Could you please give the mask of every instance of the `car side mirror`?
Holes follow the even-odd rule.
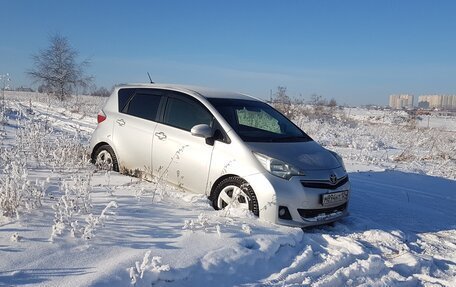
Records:
[[[200,137],[207,139],[213,137],[213,132],[211,127],[210,127],[206,124],[200,124],[196,125],[191,128],[191,133],[193,136]]]

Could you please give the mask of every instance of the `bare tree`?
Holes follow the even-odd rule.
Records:
[[[57,34],[50,37],[50,45],[47,49],[43,50],[36,54],[32,55],[34,66],[28,73],[35,81],[45,86],[48,93],[56,96],[59,100],[63,101],[76,89],[80,87],[84,89],[91,83],[92,77],[85,75],[85,68],[90,64],[87,60],[77,63],[76,60],[78,53],[70,44],[67,38]]]
[[[283,86],[278,86],[275,95],[275,100],[280,103],[286,104],[290,104],[291,102],[290,98],[289,97],[286,92],[287,90],[287,88]]]
[[[312,94],[310,100],[310,104],[311,104],[315,106],[321,106],[326,105],[326,99],[321,95],[316,94]]]
[[[278,85],[277,90],[274,94],[274,98],[272,100],[274,107],[284,114],[288,114],[287,113],[291,104],[291,100],[286,91],[288,89],[287,88],[283,86],[279,86]]]

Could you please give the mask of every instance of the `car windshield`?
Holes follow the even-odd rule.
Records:
[[[218,111],[225,119],[239,136],[246,142],[290,142],[311,141],[312,139],[295,125],[288,119],[269,105],[263,102],[251,100],[208,98],[208,100]]]

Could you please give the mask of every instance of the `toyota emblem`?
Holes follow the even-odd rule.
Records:
[[[337,180],[337,176],[335,174],[331,174],[329,179],[332,184],[336,184]]]

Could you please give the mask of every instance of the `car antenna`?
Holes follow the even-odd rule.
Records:
[[[149,73],[148,71],[147,74],[149,78],[151,84],[154,84],[154,82],[153,82]]]

